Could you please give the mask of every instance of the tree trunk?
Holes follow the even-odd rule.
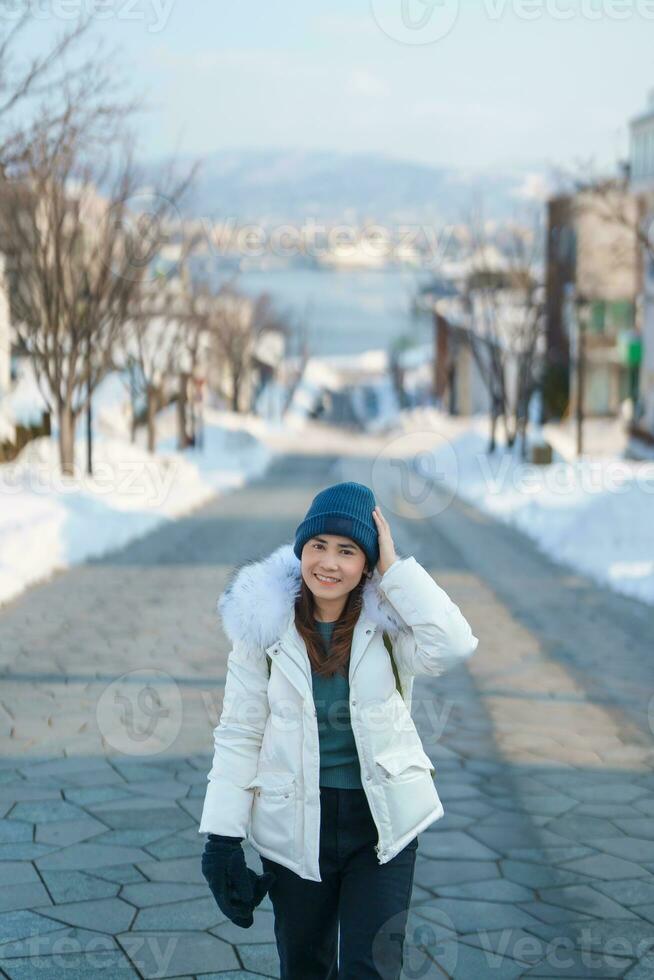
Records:
[[[494,411],[491,414],[491,418],[490,435],[488,451],[490,453],[494,453],[496,446],[496,434],[497,416]]]
[[[156,416],[159,406],[159,388],[154,385],[148,385],[146,394],[147,404],[147,448],[149,452],[154,453],[156,448]]]
[[[60,464],[62,473],[70,476],[74,475],[74,447],[75,417],[70,407],[64,403],[59,405],[58,410],[59,436],[59,448]]]
[[[504,404],[503,419],[506,441],[507,447],[512,448],[514,444],[516,436],[515,428],[512,428],[509,421],[508,413],[506,404]]]
[[[189,374],[185,372],[179,372],[179,384],[177,406],[178,449],[185,449],[190,443],[187,421],[188,407],[188,402],[187,395]]]
[[[133,384],[130,384],[130,411],[131,415],[130,420],[130,440],[131,444],[136,444],[137,420],[137,402],[135,388]]]

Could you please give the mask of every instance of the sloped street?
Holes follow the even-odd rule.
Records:
[[[211,732],[218,718],[228,645],[216,619],[215,602],[234,567],[290,540],[314,493],[330,483],[354,478],[372,486],[393,532],[398,553],[417,557],[463,609],[481,643],[466,666],[440,678],[418,678],[414,688],[414,715],[431,758],[447,815],[421,834],[405,957],[405,977],[510,978],[527,977],[623,977],[638,980],[654,977],[654,906],[653,639],[651,608],[611,592],[545,557],[522,535],[456,499],[441,508],[435,488],[418,499],[406,493],[402,469],[382,462],[362,441],[362,452],[341,456],[281,450],[265,475],[107,556],[58,575],[0,608],[1,733],[0,784],[0,975],[16,980],[89,977],[102,970],[107,977],[252,979],[279,976],[270,901],[264,900],[249,931],[235,926],[218,910],[200,872],[203,837],[197,830],[212,752]],[[257,853],[246,847],[248,864],[260,871]]]

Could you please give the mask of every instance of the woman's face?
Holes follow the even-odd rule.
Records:
[[[325,534],[321,533],[305,542],[302,552],[301,561],[302,576],[308,587],[317,598],[326,601],[333,598],[344,597],[358,585],[366,564],[366,555],[360,546],[351,539],[339,535]],[[320,576],[336,580],[335,582],[321,581]]]

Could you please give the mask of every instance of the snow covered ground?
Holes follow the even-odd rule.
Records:
[[[205,409],[204,450],[175,451],[174,406],[160,413],[156,455],[146,452],[141,431],[136,445],[129,443],[124,387],[116,376],[110,376],[99,390],[94,403],[94,473],[91,479],[85,472],[84,419],[80,420],[76,441],[76,475],[68,477],[61,476],[56,438],[39,438],[28,444],[15,461],[0,466],[0,603],[5,602],[54,571],[105,553],[202,504],[217,492],[237,487],[265,470],[272,455],[262,438],[270,429],[265,422],[253,416]],[[21,387],[21,418],[38,418],[37,397],[27,381]]]
[[[525,463],[503,445],[491,456],[487,454],[488,420],[480,415],[471,419],[452,418],[429,407],[401,413],[404,436],[395,445],[400,452],[403,441],[417,468],[476,507],[530,536],[546,554],[604,585],[645,602],[654,604],[654,461],[635,461],[608,454],[583,456],[580,461],[557,458],[548,466]]]

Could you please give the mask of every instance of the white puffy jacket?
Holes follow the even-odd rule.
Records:
[[[222,712],[214,733],[215,751],[198,832],[246,837],[257,851],[305,878],[319,882],[320,797],[319,784],[319,739],[307,647],[296,629],[294,604],[301,587],[301,563],[287,543],[262,560],[242,566],[217,603],[225,631],[233,645],[228,657]],[[412,838],[445,813],[433,781],[434,768],[423,746],[410,713],[413,676],[420,674],[437,675],[474,652],[479,642],[460,610],[414,557],[398,558],[381,577],[377,568],[364,586],[361,612],[353,632],[349,666],[350,718],[361,767],[361,779],[378,832],[377,855],[380,865],[392,859]],[[392,665],[381,633],[389,632],[403,695],[398,694]]]

